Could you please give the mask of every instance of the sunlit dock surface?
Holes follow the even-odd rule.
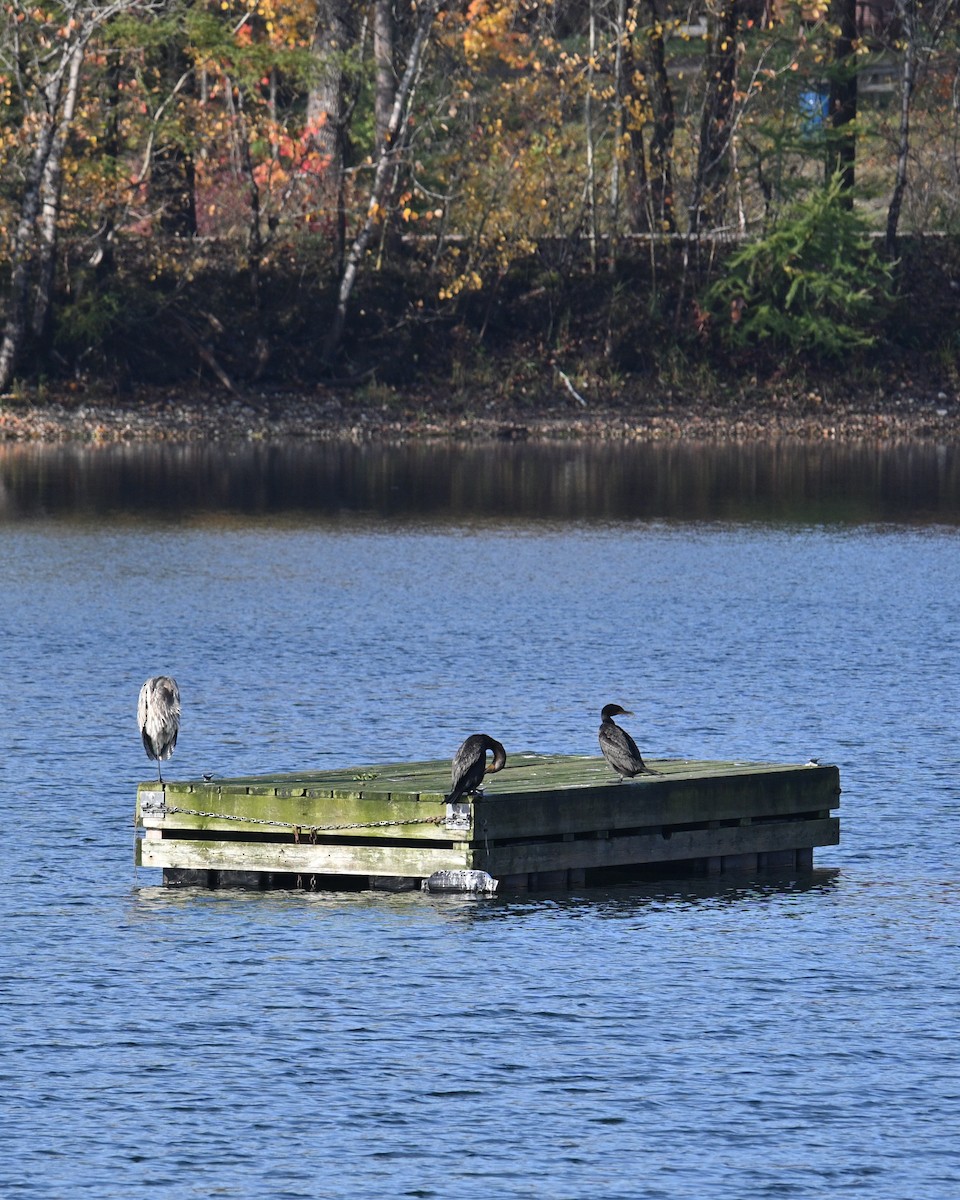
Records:
[[[140,784],[137,797],[136,864],[161,870],[168,886],[334,889],[527,891],[557,890],[651,877],[813,869],[813,848],[838,844],[840,781],[837,766],[670,760],[648,762],[660,774],[620,782],[601,757],[511,753],[506,768],[490,779],[483,794],[448,805],[450,761],[379,764],[316,772]]]

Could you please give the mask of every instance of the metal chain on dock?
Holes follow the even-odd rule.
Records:
[[[164,803],[162,807],[153,811],[150,815],[184,814],[213,819],[284,828],[295,831],[295,838],[299,840],[299,831],[306,830],[311,834],[359,829],[427,824],[440,825],[445,824],[446,816],[440,816],[417,818],[311,826],[306,824],[275,819],[258,818],[193,809]]]

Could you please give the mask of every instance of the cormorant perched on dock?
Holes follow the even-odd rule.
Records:
[[[178,685],[172,677],[162,675],[149,678],[142,686],[138,702],[138,722],[145,751],[148,757],[157,761],[159,782],[163,783],[160,761],[170,758],[176,745],[180,722],[180,695]]]
[[[601,751],[612,768],[619,774],[621,783],[625,777],[633,777],[640,774],[658,775],[661,773],[646,766],[636,744],[631,736],[611,719],[618,715],[635,715],[617,704],[608,704],[602,709],[601,716],[602,721],[598,734]]]
[[[506,754],[502,744],[485,734],[475,734],[468,737],[458,749],[452,761],[452,790],[446,797],[447,803],[454,803],[467,794],[477,792],[487,773],[494,773],[502,769],[506,762]],[[486,757],[487,751],[493,752],[492,762],[488,764]]]

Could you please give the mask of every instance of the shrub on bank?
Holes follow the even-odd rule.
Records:
[[[863,216],[851,206],[838,175],[822,190],[814,190],[786,210],[763,236],[746,242],[729,256],[721,276],[706,291],[705,300],[718,341],[725,349],[755,349],[773,357],[814,363],[841,362],[855,352],[875,346],[893,304],[893,266],[881,257]]]

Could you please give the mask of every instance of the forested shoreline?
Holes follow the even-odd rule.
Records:
[[[154,388],[205,389],[238,397],[320,388],[413,395],[456,407],[552,404],[558,385],[574,406],[617,404],[650,392],[722,398],[725,393],[829,379],[879,395],[891,379],[920,374],[939,395],[956,396],[960,350],[960,34],[955,6],[945,0],[885,0],[765,5],[755,0],[714,0],[692,7],[651,0],[478,0],[452,7],[353,0],[216,0],[84,0],[26,5],[16,0],[0,12],[0,219],[2,223],[0,389],[10,401],[47,392],[126,396]]]

